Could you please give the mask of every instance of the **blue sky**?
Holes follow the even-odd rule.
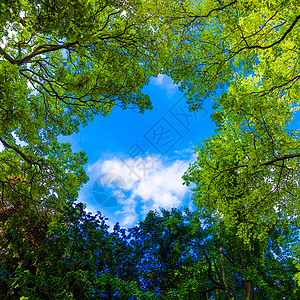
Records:
[[[154,108],[141,114],[132,111],[115,108],[108,117],[96,116],[93,122],[80,130],[80,132],[69,137],[63,137],[59,141],[70,142],[74,151],[85,151],[88,157],[88,164],[84,165],[90,180],[80,191],[79,201],[87,204],[87,211],[95,212],[99,211],[108,218],[110,226],[118,221],[122,227],[130,227],[135,225],[144,218],[148,211],[162,207],[167,209],[187,205],[192,206],[190,189],[183,184],[182,176],[190,163],[195,160],[194,150],[198,144],[214,133],[215,126],[210,117],[212,104],[208,102],[204,103],[204,109],[196,113],[189,112],[183,95],[171,79],[164,75],[160,75],[152,80],[144,89],[144,93],[148,93]]]

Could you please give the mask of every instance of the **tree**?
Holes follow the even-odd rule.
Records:
[[[62,215],[51,222],[49,217],[45,217],[38,220],[27,215],[22,206],[8,208],[10,215],[6,224],[1,226],[0,253],[0,299],[20,299],[20,297],[26,297],[34,299],[153,299],[152,294],[142,290],[136,280],[138,275],[130,254],[131,248],[124,238],[124,232],[116,225],[113,233],[108,232],[108,227],[105,223],[106,219],[99,213],[95,215],[85,212],[83,203],[74,204],[70,202],[64,208]]]
[[[286,102],[281,100],[276,103],[276,98],[241,98],[239,91],[243,86],[237,82],[232,84],[228,92],[219,99],[218,110],[212,115],[218,126],[218,132],[197,149],[198,156],[197,160],[189,169],[184,177],[188,184],[194,181],[197,185],[194,196],[197,204],[206,207],[210,213],[219,212],[226,222],[238,227],[240,234],[249,237],[254,234],[258,238],[262,238],[269,228],[276,224],[279,214],[287,218],[297,216],[299,209],[299,204],[295,201],[299,192],[297,182],[299,172],[297,163],[298,139],[296,134],[287,130],[287,126],[292,118],[291,108],[286,106]],[[254,84],[249,83],[249,87],[255,88]]]
[[[178,50],[175,54],[168,72],[186,93],[191,111],[201,108],[203,99],[212,96],[215,103],[213,118],[217,125],[217,133],[200,146],[196,151],[199,156],[196,162],[192,164],[184,177],[187,184],[196,183],[194,199],[197,206],[220,215],[227,224],[240,227],[238,233],[245,236],[245,241],[252,234],[261,239],[276,222],[278,210],[286,217],[299,216],[298,189],[299,158],[300,156],[298,132],[288,128],[299,106],[299,48],[297,43],[299,22],[299,7],[295,1],[197,1],[182,6],[183,14],[176,19],[182,24],[182,28],[175,28],[178,38],[177,42]],[[243,220],[237,216],[237,211],[243,214]]]
[[[173,27],[177,39],[174,43],[174,54],[170,64],[168,72],[176,83],[180,83],[180,88],[185,92],[190,104],[191,109],[200,109],[204,99],[214,95],[221,88],[226,88],[238,76],[249,80],[254,76],[260,81],[254,94],[260,96],[288,94],[290,98],[284,98],[287,103],[297,101],[297,92],[299,88],[299,69],[298,58],[299,48],[297,42],[298,37],[297,30],[300,18],[298,2],[293,0],[272,1],[266,0],[260,1],[256,0],[210,1],[200,1],[185,2],[181,4],[181,14],[171,16],[173,20],[180,25]]]
[[[160,213],[150,211],[144,221],[140,222],[138,226],[129,230],[129,234],[134,253],[138,258],[137,269],[141,286],[148,291],[154,292],[158,299],[279,299],[284,296],[290,299],[298,299],[300,291],[293,279],[294,275],[297,271],[287,244],[293,241],[291,237],[296,235],[297,228],[292,228],[283,224],[274,226],[265,240],[252,242],[252,248],[243,243],[243,239],[237,236],[237,228],[226,226],[224,222],[214,218],[199,219],[199,212],[192,212],[187,209],[173,209],[169,211],[162,209]],[[283,236],[287,237],[285,243],[282,242]]]
[[[30,216],[22,204],[6,207],[6,215],[0,218],[6,222],[0,224],[1,237],[0,242],[0,299],[19,299],[23,297],[38,299],[208,299],[229,299],[233,298],[242,299],[278,299],[284,296],[290,299],[298,299],[300,291],[292,277],[297,271],[291,256],[292,253],[287,245],[293,241],[290,237],[295,236],[295,228],[285,225],[274,227],[269,232],[268,238],[263,241],[255,241],[250,249],[236,234],[236,228],[230,228],[215,218],[200,219],[199,214],[188,210],[172,209],[171,211],[149,212],[145,220],[127,231],[116,224],[110,233],[105,219],[99,212],[95,215],[85,212],[83,203],[75,204],[70,201],[59,218],[54,219],[45,212],[41,212],[39,219]]]
[[[12,201],[12,194],[20,191],[11,187],[10,181],[12,176],[21,177],[28,182],[27,190],[22,189],[22,198],[27,197],[34,207],[45,204],[54,209],[59,205],[59,199],[75,198],[79,188],[87,179],[82,167],[86,160],[84,153],[73,154],[68,144],[58,144],[57,135],[68,135],[78,131],[80,126],[88,124],[96,114],[108,115],[114,107],[128,108],[143,112],[151,107],[149,97],[141,92],[142,87],[148,83],[150,77],[159,74],[160,63],[165,43],[161,37],[162,23],[158,31],[153,2],[136,1],[62,1],[58,0],[28,1],[18,1],[0,1],[1,9],[0,24],[2,39],[0,50],[0,121],[0,141],[5,148],[0,157],[2,165],[0,179],[2,184],[1,191],[7,201]],[[19,138],[25,145],[21,148],[16,142]]]
[[[159,299],[169,299],[173,297],[171,291],[176,290],[180,281],[185,281],[186,279],[181,273],[184,268],[188,266],[193,266],[194,260],[189,252],[191,251],[192,229],[190,221],[192,215],[187,209],[184,213],[178,209],[173,209],[169,211],[161,209],[160,213],[152,211],[148,213],[144,221],[140,222],[139,225],[129,230],[129,235],[133,249],[134,255],[137,259],[136,265],[139,276],[139,280],[143,288],[148,291],[155,293]]]

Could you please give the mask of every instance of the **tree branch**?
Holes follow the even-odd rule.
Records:
[[[0,54],[3,55],[4,58],[12,64],[16,64],[16,61],[9,55],[0,47]]]
[[[300,157],[300,153],[294,153],[296,154],[285,155],[281,157],[276,158],[270,161],[260,164],[258,165],[261,166],[266,166],[271,165],[275,162],[281,161],[287,159],[293,158]]]
[[[206,18],[210,16],[210,14],[211,14],[216,11],[221,11],[230,6],[236,3],[237,1],[235,0],[222,7],[213,9],[210,11],[205,15],[195,16],[195,20],[197,18]]]
[[[262,163],[253,166],[253,167],[257,167],[264,166],[274,165],[275,162],[283,161],[287,159],[300,157],[300,153],[294,153],[296,154],[283,155],[285,156],[278,157],[272,160]],[[248,165],[244,164],[245,165],[240,165],[229,168],[223,171],[230,171],[235,170],[239,168],[248,167]],[[219,176],[222,172],[220,172],[215,178]]]
[[[26,63],[30,62],[32,58],[39,55],[50,52],[55,51],[62,49],[69,49],[73,47],[79,43],[78,41],[70,43],[67,43],[63,45],[48,45],[46,44],[38,46],[32,53],[25,57],[17,60],[13,58],[8,54],[0,47],[0,54],[8,61],[12,64],[15,64],[19,66],[25,63]]]
[[[0,137],[0,141],[5,147],[13,150],[19,154],[25,161],[32,165],[35,165],[36,164],[40,166],[41,165],[37,162],[32,160],[26,156],[23,152],[19,150],[16,146],[8,144],[7,142]]]
[[[256,49],[256,48],[264,50],[272,47],[277,44],[278,44],[285,39],[285,38],[288,34],[288,33],[292,31],[292,29],[293,29],[300,18],[300,14],[299,16],[297,16],[291,25],[286,31],[280,39],[276,41],[269,45],[265,46],[254,45],[252,46],[246,46],[240,49],[236,52],[235,51],[235,55],[242,51],[246,49]]]
[[[22,59],[14,61],[19,66],[24,63],[28,63],[33,57],[46,53],[59,50],[62,49],[68,49],[72,47],[73,47],[79,43],[78,41],[70,43],[69,43],[62,45],[46,45],[48,44],[38,46],[31,54],[27,56]],[[44,50],[39,50],[42,49]]]
[[[208,268],[208,275],[211,280],[215,285],[219,286],[219,288],[224,289],[223,285],[219,282],[214,279],[212,273],[212,264],[206,252],[205,251],[204,249],[203,251],[205,258],[207,261],[209,265]]]

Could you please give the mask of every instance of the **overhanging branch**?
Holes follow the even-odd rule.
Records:
[[[50,52],[57,51],[63,49],[69,49],[75,46],[80,42],[76,41],[77,42],[67,43],[63,45],[50,45],[46,44],[38,46],[32,53],[25,57],[21,59],[17,59],[17,60],[13,58],[8,54],[0,47],[0,54],[8,61],[12,64],[15,64],[19,66],[25,63],[27,63],[31,61],[31,59],[37,56]]]
[[[291,25],[282,36],[279,40],[276,41],[269,45],[265,46],[256,45],[250,46],[246,46],[240,49],[236,52],[234,52],[235,55],[242,51],[246,49],[260,49],[264,50],[270,48],[283,41],[286,37],[292,30],[293,29],[300,18],[300,14],[299,16],[297,16]]]
[[[23,152],[19,150],[16,146],[8,144],[7,142],[0,137],[0,141],[4,146],[5,147],[13,150],[19,154],[23,159],[31,165],[38,165],[40,166],[39,162],[31,160],[31,159],[26,156]]]

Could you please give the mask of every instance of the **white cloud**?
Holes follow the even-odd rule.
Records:
[[[16,134],[14,133],[16,132],[12,132],[12,135],[16,142],[16,144],[22,147],[27,146],[25,145],[29,145],[25,142],[20,140]],[[0,152],[2,152],[5,148],[1,142],[0,143]]]
[[[143,199],[143,213],[145,214],[151,209],[158,209],[159,207],[163,207],[169,209],[173,206],[178,206],[182,204],[182,200],[186,192],[186,188],[183,184],[181,177],[187,168],[186,162],[178,161],[174,161],[171,165],[167,166],[161,163],[154,169],[150,171],[148,175],[143,178],[138,183],[135,187],[132,193],[132,197],[139,197]]]
[[[126,18],[127,12],[126,10],[123,10],[120,15],[121,16],[125,16]]]
[[[195,150],[197,147],[191,143],[190,142],[190,147],[185,149],[179,150],[175,150],[174,153],[176,153],[182,159],[187,159],[191,161],[189,162],[193,162],[197,159],[197,155],[195,151]]]
[[[29,144],[25,142],[20,140],[16,134],[14,133],[16,132],[12,132],[12,135],[16,142],[16,144],[22,147],[24,147],[28,145]]]
[[[153,77],[151,78],[151,82],[155,85],[160,87],[166,90],[167,90],[168,95],[172,95],[176,90],[178,87],[178,85],[173,83],[173,82],[171,78],[164,74],[158,74],[158,76],[157,77]]]
[[[123,160],[116,157],[104,160],[101,159],[92,165],[88,166],[87,173],[90,178],[89,182],[80,192],[79,201],[87,203],[87,210],[94,212],[99,210],[112,220],[120,222],[121,226],[125,227],[129,227],[133,226],[151,210],[156,210],[161,207],[167,209],[174,207],[178,207],[184,204],[188,206],[189,202],[184,203],[185,198],[189,192],[189,188],[183,185],[182,176],[188,167],[190,160],[174,160],[169,162],[164,158],[155,154],[154,156],[140,157],[133,159],[129,158]],[[99,194],[104,195],[104,188],[108,188],[109,186],[113,187],[109,192],[111,196],[114,196],[114,200],[109,199],[109,201],[115,201],[115,206],[112,205],[111,210],[108,209],[106,204],[101,203],[102,197],[98,203],[95,197],[95,189],[100,190]],[[99,177],[101,182],[100,186],[94,182],[99,182]],[[110,177],[113,181],[109,182]]]
[[[153,80],[152,78],[154,84],[160,86],[162,86],[165,78],[166,77],[168,76],[162,74],[158,74],[158,76],[153,78]]]

